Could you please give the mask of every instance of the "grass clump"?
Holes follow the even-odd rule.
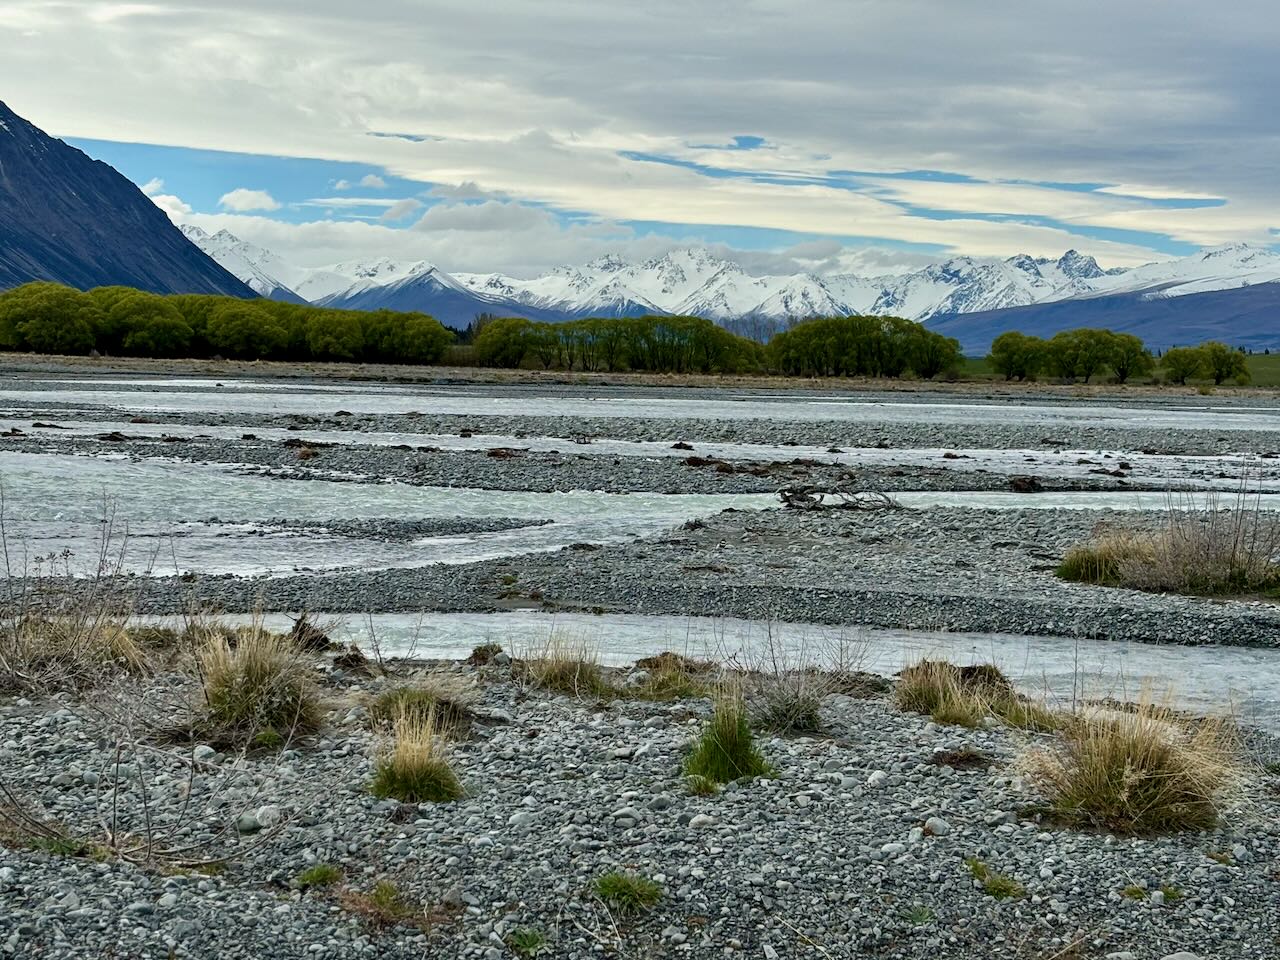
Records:
[[[987,864],[976,858],[968,858],[965,862],[971,874],[979,883],[987,894],[997,900],[1012,899],[1017,899],[1025,896],[1025,888],[1015,880],[992,870]]]
[[[546,935],[540,930],[535,928],[517,928],[509,933],[506,939],[507,946],[514,952],[524,957],[535,957],[546,949],[548,942]]]
[[[698,777],[717,785],[752,777],[771,776],[772,770],[758,750],[751,730],[745,705],[739,694],[724,694],[717,700],[713,716],[704,728],[685,760],[684,771],[688,778]]]
[[[1210,718],[1189,724],[1165,708],[1143,702],[1126,711],[1096,710],[1074,718],[1053,743],[1030,752],[1024,760],[1031,775],[1047,793],[1057,814],[1070,821],[1080,821],[1121,833],[1138,834],[1207,830],[1216,824],[1226,796],[1241,778],[1235,734],[1227,722]]]
[[[425,922],[425,913],[420,906],[406,899],[395,883],[389,880],[381,880],[367,893],[349,890],[343,892],[341,896],[342,905],[348,910],[359,915],[376,927],[383,927],[401,924],[421,924]]]
[[[926,906],[917,904],[910,907],[905,910],[902,915],[904,920],[912,926],[917,927],[927,926],[935,921],[936,917],[934,911]]]
[[[1226,595],[1271,594],[1280,589],[1280,566],[1274,559],[1280,551],[1280,521],[1266,513],[1242,490],[1232,505],[1222,505],[1212,493],[1202,510],[1192,503],[1170,503],[1157,529],[1139,530],[1100,527],[1089,542],[1070,548],[1057,569],[1057,575],[1065,580],[1149,591],[1211,596]]]
[[[1148,893],[1146,889],[1135,884],[1124,887],[1121,891],[1121,896],[1126,899],[1139,900],[1144,900],[1148,898]]]
[[[615,692],[605,679],[598,661],[598,654],[584,641],[572,641],[557,633],[553,633],[544,644],[534,650],[522,663],[522,672],[527,681],[536,688],[576,697],[607,698]]]
[[[716,796],[721,786],[709,777],[697,774],[686,776],[686,786],[690,795],[704,797]]]
[[[258,628],[238,633],[233,646],[229,637],[220,632],[212,635],[196,657],[203,688],[203,703],[197,725],[214,740],[251,742],[260,734],[272,730],[280,742],[315,731],[321,726],[322,711],[305,656],[285,637]]]
[[[630,873],[619,871],[612,871],[598,877],[594,883],[594,890],[597,896],[612,909],[622,914],[635,913],[651,909],[656,905],[663,895],[662,887],[652,880]]]
[[[394,798],[406,803],[447,802],[463,798],[465,792],[450,764],[433,715],[424,718],[405,713],[395,721],[392,745],[378,757],[370,790],[376,797]]]
[[[944,661],[923,660],[903,669],[894,691],[895,702],[900,709],[928,715],[937,723],[971,727],[978,727],[989,717],[994,716],[1009,726],[1028,731],[1051,731],[1059,728],[1058,718],[1047,708],[1018,694],[1006,676],[992,664],[960,666]]]
[[[670,651],[636,661],[635,667],[648,675],[642,680],[626,687],[626,695],[635,699],[663,702],[690,699],[700,699],[711,695],[713,691],[711,676],[715,668],[714,664],[704,661],[699,661]]]
[[[456,677],[445,674],[432,674],[411,686],[395,687],[380,694],[369,706],[369,718],[375,725],[389,727],[402,717],[409,717],[423,721],[432,716],[439,729],[455,733],[465,731],[471,724],[471,705],[475,699],[475,690]]]
[[[473,666],[481,666],[491,664],[499,654],[504,652],[500,644],[493,642],[488,642],[474,647],[466,662]]]
[[[1174,902],[1183,898],[1184,894],[1181,888],[1174,884],[1164,884],[1159,887],[1160,892],[1164,895],[1166,902]]]
[[[299,889],[304,890],[333,886],[343,880],[343,873],[338,867],[327,863],[320,863],[312,866],[299,873],[295,879]]]

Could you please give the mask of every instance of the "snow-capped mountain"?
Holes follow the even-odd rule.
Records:
[[[265,296],[282,296],[290,292],[310,302],[351,308],[421,310],[454,325],[464,325],[481,312],[560,320],[591,316],[618,317],[660,313],[701,316],[724,323],[749,319],[775,325],[810,316],[857,313],[901,316],[916,320],[1016,309],[1070,300],[1132,295],[1144,298],[1166,298],[1280,281],[1280,252],[1240,244],[1208,249],[1189,257],[1125,270],[1103,270],[1093,257],[1071,250],[1054,260],[1020,255],[1004,258],[955,257],[908,273],[880,276],[798,274],[778,276],[752,276],[737,263],[700,248],[677,249],[636,264],[612,254],[579,266],[562,266],[530,279],[495,274],[447,273],[430,263],[381,259],[343,263],[321,268],[299,268],[222,230],[214,236],[186,227],[187,235],[222,265]]]
[[[180,229],[184,235],[225,269],[237,277],[259,296],[289,302],[306,303],[305,298],[292,289],[288,279],[301,278],[300,272],[267,250],[242,240],[224,229],[213,235],[194,225],[183,225]]]

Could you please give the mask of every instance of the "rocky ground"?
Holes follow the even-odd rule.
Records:
[[[1087,538],[1099,524],[1134,524],[1132,513],[1091,510],[989,510],[932,508],[927,510],[726,512],[645,541],[597,547],[586,543],[555,552],[460,565],[353,573],[262,578],[209,577],[157,579],[138,588],[137,609],[154,614],[181,614],[197,602],[228,610],[364,612],[372,596],[385,611],[495,611],[517,608],[702,615],[896,628],[1011,633],[1191,644],[1280,645],[1280,609],[1271,601],[1181,597],[1062,582],[1052,573],[1066,548]]]
[[[426,667],[398,664],[398,679],[366,679],[321,662],[329,718],[323,731],[280,752],[251,755],[163,743],[152,732],[178,715],[189,692],[177,676],[86,697],[0,700],[0,772],[14,798],[92,845],[105,840],[104,825],[155,838],[153,864],[130,864],[101,849],[87,857],[24,844],[10,829],[0,847],[0,953],[17,958],[201,958],[509,957],[516,930],[539,932],[546,957],[851,957],[1049,960],[1239,960],[1280,956],[1280,802],[1276,780],[1258,771],[1218,828],[1208,833],[1132,839],[1053,826],[1030,809],[1043,799],[1022,772],[1018,756],[1048,740],[999,729],[950,728],[896,709],[885,695],[825,697],[821,733],[760,740],[775,778],[737,782],[713,797],[689,796],[679,766],[710,707],[709,702],[582,701],[526,688],[503,666],[429,665],[475,687],[474,724],[451,752],[468,794],[458,802],[409,806],[372,797],[367,788],[378,743],[363,706],[373,693]],[[655,880],[662,895],[652,910],[626,915],[610,909],[592,893],[593,879],[615,869]],[[392,881],[409,907],[403,922],[376,923],[359,900],[380,881]],[[997,900],[973,877],[968,859],[1015,882],[1015,896]],[[343,878],[330,888],[300,890],[298,875],[318,862],[337,866]],[[966,749],[990,758],[990,768],[941,761]],[[218,866],[182,866],[181,860],[218,859]]]

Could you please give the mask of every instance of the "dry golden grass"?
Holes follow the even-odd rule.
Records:
[[[1048,731],[1057,729],[1061,722],[1057,715],[1043,705],[1019,695],[1001,671],[993,665],[958,666],[945,661],[925,659],[901,670],[894,692],[895,702],[900,709],[929,715],[935,722],[976,728],[991,716],[1011,727],[1031,731]]]
[[[408,715],[424,721],[430,718],[442,732],[458,736],[469,729],[472,720],[471,709],[478,696],[475,687],[456,675],[442,672],[433,672],[417,678],[410,685],[400,686],[384,691],[369,704],[369,718],[376,726],[390,726],[403,716]]]
[[[604,678],[596,649],[585,640],[571,638],[559,632],[552,632],[546,641],[530,651],[520,664],[520,671],[529,684],[537,688],[581,698],[606,698],[615,692]]]
[[[197,724],[210,737],[225,741],[252,742],[256,739],[281,741],[319,729],[322,715],[318,695],[310,677],[310,667],[304,655],[284,636],[257,627],[235,632],[233,645],[229,636],[219,631],[210,632],[195,657],[204,693]]]
[[[14,617],[0,625],[0,690],[29,691],[82,688],[97,685],[115,674],[143,674],[150,668],[150,659],[143,643],[123,618],[104,612],[94,613],[82,612],[45,615],[32,614]]]
[[[1214,718],[1190,721],[1146,699],[1128,710],[1090,709],[1074,717],[1051,743],[1028,751],[1022,762],[1030,776],[1048,795],[1056,812],[1067,820],[1090,824],[1123,833],[1147,834],[1212,828],[1243,777],[1235,726],[1228,721]]]
[[[460,799],[465,792],[450,763],[446,747],[437,725],[434,712],[424,717],[407,710],[395,720],[393,740],[390,748],[383,751],[377,759],[370,789],[376,796],[394,798],[406,803],[445,802]]]
[[[1280,520],[1263,511],[1257,502],[1242,490],[1231,504],[1225,504],[1211,494],[1202,510],[1190,502],[1170,501],[1159,526],[1151,531],[1106,527],[1098,529],[1091,540],[1068,551],[1056,572],[1061,579],[1156,592],[1172,592],[1196,595],[1264,594],[1280,588],[1280,566],[1272,560],[1280,551]]]

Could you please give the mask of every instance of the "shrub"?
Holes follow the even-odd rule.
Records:
[[[1066,580],[1149,591],[1204,595],[1263,593],[1280,588],[1280,567],[1273,559],[1280,551],[1280,521],[1268,515],[1242,491],[1231,506],[1225,508],[1211,495],[1204,510],[1182,509],[1175,502],[1169,505],[1158,528],[1152,531],[1101,528],[1089,543],[1071,548],[1057,570],[1058,577]]]
[[[687,777],[703,777],[715,784],[724,784],[743,778],[769,776],[773,772],[756,747],[748,719],[746,707],[740,695],[732,693],[721,694],[716,704],[714,713],[686,758],[684,768]]]
[[[368,707],[370,720],[376,725],[393,726],[398,719],[405,717],[424,723],[430,720],[442,731],[454,733],[465,732],[470,726],[472,717],[470,707],[475,699],[475,690],[456,677],[446,674],[431,674],[411,686],[395,687],[380,694]]]
[[[404,712],[394,723],[394,739],[390,749],[384,750],[375,763],[374,778],[369,789],[377,797],[394,798],[406,803],[447,802],[460,799],[465,792],[450,764],[432,713],[425,718]]]
[[[584,641],[570,641],[558,633],[553,633],[543,645],[535,650],[522,664],[523,675],[534,687],[577,697],[606,697],[614,692],[602,675],[597,653]]]
[[[499,643],[491,642],[475,646],[467,660],[468,665],[481,666],[490,664],[499,654],[503,653],[503,649]]]
[[[998,900],[1020,898],[1025,895],[1025,888],[1016,881],[990,869],[988,865],[976,858],[970,858],[965,861],[973,877],[977,880],[988,895]]]
[[[634,913],[650,909],[657,904],[663,894],[661,886],[652,880],[630,873],[619,871],[612,871],[597,878],[594,884],[595,894],[610,907],[620,913]]]
[[[1230,724],[1210,718],[1189,724],[1165,708],[1142,702],[1127,711],[1096,710],[1075,718],[1052,745],[1031,751],[1025,760],[1033,777],[1048,794],[1056,812],[1070,821],[1080,821],[1123,833],[1145,834],[1208,829],[1216,824],[1224,799],[1240,778],[1236,739]]]
[[[331,886],[341,881],[343,877],[342,871],[336,866],[326,863],[320,863],[306,869],[299,873],[295,880],[300,890],[304,890]]]
[[[831,680],[821,671],[809,669],[798,669],[766,675],[751,687],[750,710],[753,720],[762,728],[782,733],[811,733],[821,730],[820,708],[823,699],[830,690]]]
[[[212,738],[248,742],[264,731],[273,731],[285,739],[312,732],[320,727],[322,714],[318,696],[309,676],[310,670],[303,656],[286,637],[256,627],[230,635],[220,630],[208,638],[197,657],[203,686],[204,701],[198,723]]]

